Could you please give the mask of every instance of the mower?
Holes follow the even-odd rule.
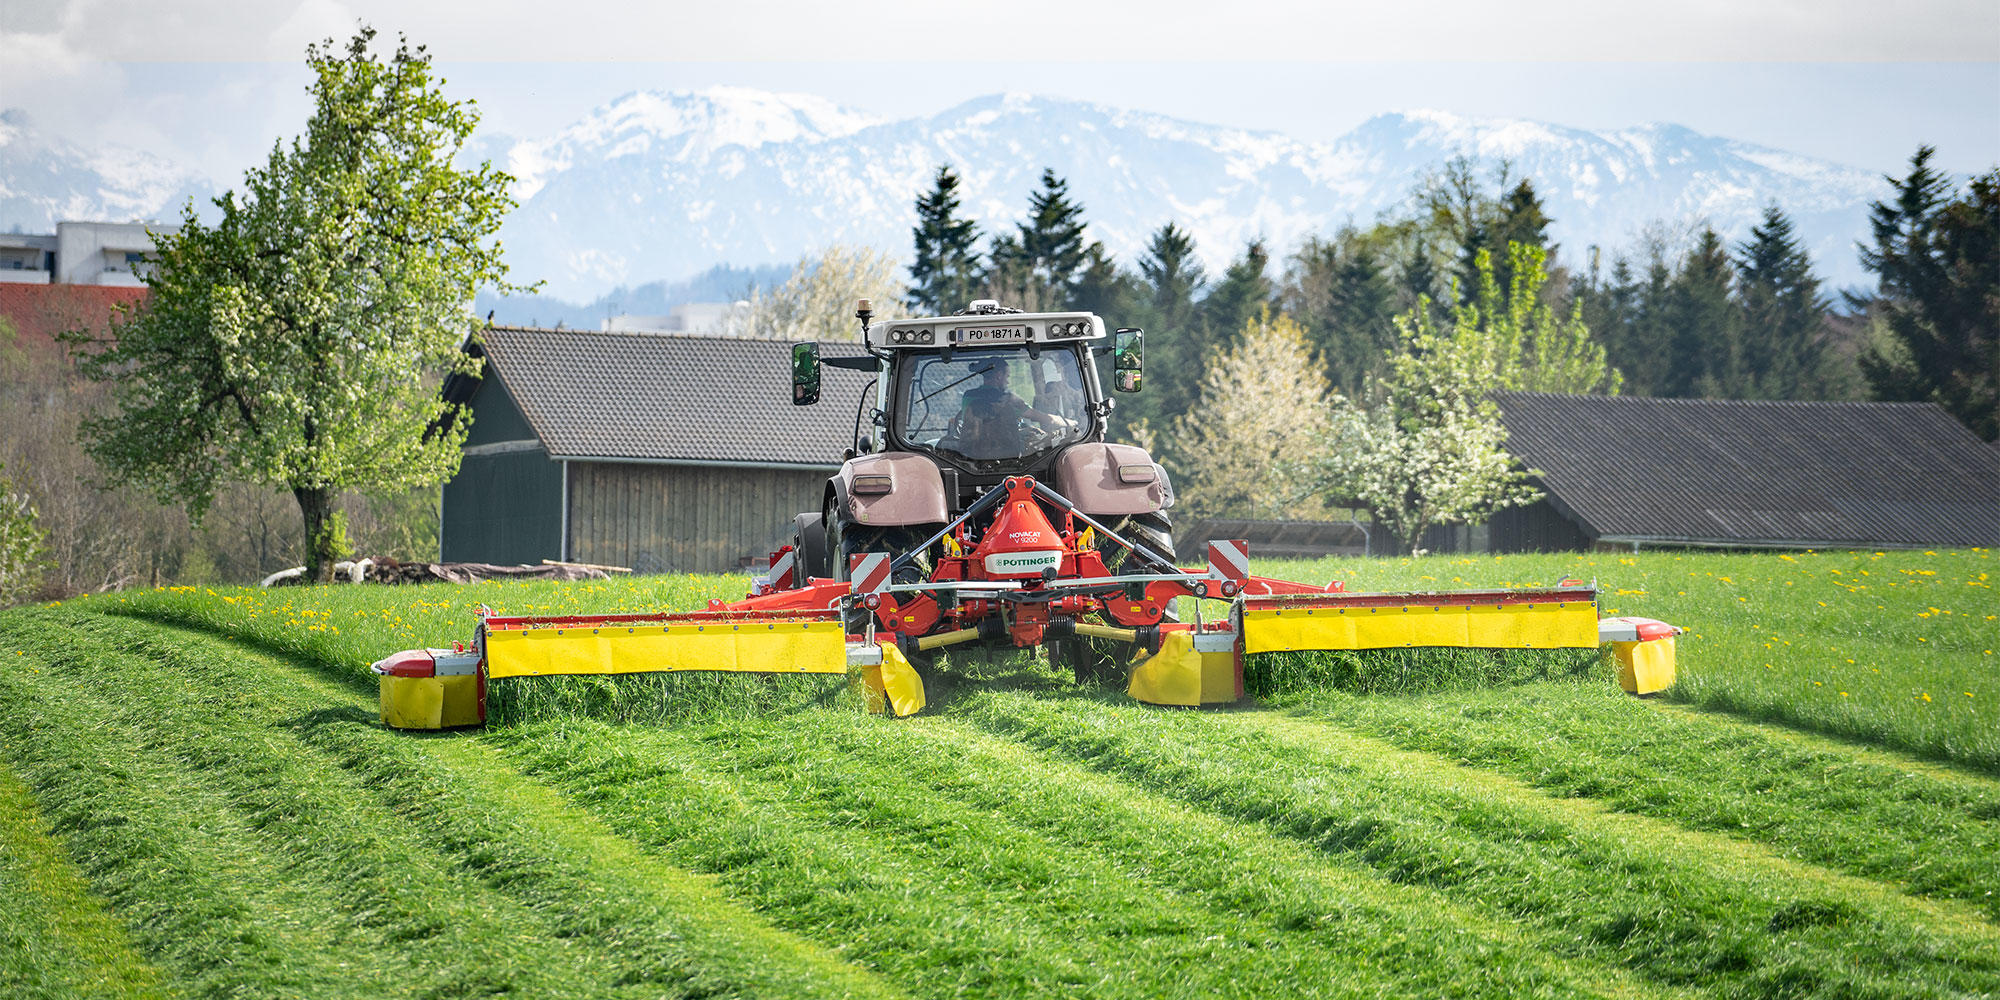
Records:
[[[826,366],[874,375],[855,418],[855,442],[815,511],[800,514],[745,598],[694,612],[545,617],[480,615],[470,644],[400,652],[377,662],[383,722],[396,728],[432,729],[484,723],[486,685],[513,677],[679,671],[851,674],[873,709],[901,717],[926,707],[925,677],[941,657],[972,649],[1040,649],[1080,681],[1119,682],[1139,702],[1175,706],[1217,705],[1244,697],[1243,657],[1266,652],[1441,647],[1508,649],[1614,648],[1626,690],[1647,695],[1672,684],[1675,627],[1645,618],[1598,618],[1595,586],[1572,580],[1552,588],[1360,593],[1251,575],[1246,542],[1210,541],[1200,567],[1178,566],[1169,514],[1175,498],[1167,472],[1143,449],[1104,440],[1114,401],[1101,391],[1096,363],[1107,334],[1102,319],[1088,312],[1024,313],[981,299],[957,315],[873,323],[870,304],[859,305],[865,355],[823,358],[814,342],[792,346],[792,403],[815,405]],[[1143,377],[1143,331],[1117,329],[1109,368],[1118,392],[1139,392]]]

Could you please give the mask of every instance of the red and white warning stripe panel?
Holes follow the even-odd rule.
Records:
[[[767,575],[769,584],[772,588],[780,590],[797,589],[803,581],[795,581],[791,578],[795,564],[795,553],[787,546],[770,565]]]
[[[871,553],[854,554],[850,559],[850,577],[853,592],[859,594],[882,593],[889,586],[891,558],[887,553]]]
[[[1212,579],[1242,581],[1248,577],[1247,540],[1211,541],[1208,546],[1208,577]]]

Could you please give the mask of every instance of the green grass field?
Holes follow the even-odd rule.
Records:
[[[933,712],[905,721],[870,717],[841,679],[667,676],[496,683],[493,725],[481,731],[412,735],[379,726],[368,663],[393,650],[468,637],[477,605],[505,614],[684,609],[743,592],[742,578],[653,577],[597,583],[408,588],[165,589],[0,612],[0,994],[25,997],[1416,996],[1967,997],[2000,995],[2000,619],[1991,551],[1589,556],[1263,563],[1255,571],[1368,591],[1598,580],[1606,609],[1684,624],[1678,687],[1653,700],[1624,696],[1594,656],[1410,652],[1257,658],[1249,667],[1258,698],[1223,710],[1153,710],[1023,660],[956,665]]]

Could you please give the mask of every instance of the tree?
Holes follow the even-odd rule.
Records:
[[[1086,240],[1082,205],[1071,200],[1066,181],[1046,167],[1040,178],[1041,189],[1031,194],[1029,217],[1017,226],[1017,233],[996,235],[989,250],[990,267],[986,284],[989,294],[1008,304],[1034,311],[1068,309],[1076,301],[1081,283],[1093,257],[1103,258],[1102,248]]]
[[[724,336],[761,339],[852,341],[860,339],[860,325],[854,314],[857,299],[870,298],[876,321],[908,315],[899,306],[903,291],[898,260],[869,247],[837,245],[800,257],[786,281],[774,290],[752,290],[745,304],[724,317]]]
[[[1510,347],[1511,337],[1482,324],[1479,306],[1460,306],[1451,329],[1436,329],[1428,302],[1422,302],[1397,319],[1401,350],[1389,358],[1386,373],[1369,381],[1367,406],[1340,397],[1332,404],[1326,436],[1294,477],[1308,493],[1321,495],[1329,502],[1351,502],[1366,509],[1413,554],[1421,554],[1424,535],[1432,525],[1479,522],[1504,507],[1530,503],[1540,495],[1528,485],[1527,475],[1503,448],[1506,435],[1492,393],[1525,381],[1519,362],[1526,352]],[[1489,254],[1474,262],[1485,301],[1491,304],[1492,267]],[[1529,264],[1537,251],[1525,247],[1516,264]]]
[[[1143,429],[1155,431],[1171,427],[1171,421],[1189,409],[1198,390],[1204,341],[1196,301],[1204,293],[1208,279],[1188,233],[1169,221],[1154,232],[1143,257],[1138,261],[1139,279],[1129,325],[1143,327],[1146,339],[1146,391],[1120,398],[1117,419],[1128,435]]]
[[[1265,312],[1273,298],[1273,286],[1268,274],[1269,254],[1262,240],[1250,240],[1199,306],[1210,349],[1230,350],[1233,345],[1233,338]]]
[[[1279,297],[1287,313],[1297,318],[1304,327],[1330,383],[1349,393],[1358,392],[1395,345],[1395,289],[1384,269],[1374,239],[1350,226],[1341,228],[1331,240],[1311,236],[1292,256]]]
[[[982,267],[976,245],[980,234],[976,222],[958,217],[960,177],[947,165],[939,166],[932,191],[919,197],[916,203],[918,222],[913,230],[914,260],[910,267],[911,283],[907,298],[908,305],[918,313],[928,315],[945,314],[964,307],[974,296],[980,284]]]
[[[1231,350],[1215,359],[1201,381],[1200,405],[1175,421],[1177,489],[1192,516],[1290,517],[1310,510],[1287,485],[1285,474],[1310,460],[1312,451],[1325,436],[1327,385],[1310,353],[1300,325],[1265,308],[1244,325]]]
[[[1734,267],[1720,236],[1711,228],[1705,228],[1682,264],[1669,293],[1668,323],[1670,346],[1667,370],[1659,383],[1661,395],[1675,398],[1738,397],[1745,394],[1741,338],[1741,313],[1734,299]]]
[[[1790,219],[1774,204],[1767,207],[1761,224],[1752,230],[1751,238],[1739,245],[1737,261],[1738,295],[1742,310],[1744,395],[1772,399],[1822,399],[1831,385],[1827,335],[1828,303],[1819,292],[1819,280],[1812,272],[1810,258],[1797,242]]]
[[[308,48],[315,110],[302,137],[275,144],[266,164],[246,172],[243,188],[214,200],[221,218],[209,226],[187,205],[179,232],[154,233],[159,252],[148,307],[118,327],[108,344],[81,332],[73,339],[88,352],[78,368],[91,379],[114,382],[115,413],[85,424],[90,450],[102,467],[200,518],[223,481],[240,479],[289,490],[300,507],[311,573],[325,580],[345,541],[333,500],[346,488],[396,489],[440,482],[456,468],[467,422],[425,440],[425,428],[446,409],[435,388],[442,373],[478,364],[458,349],[473,324],[467,306],[482,285],[510,291],[496,233],[511,206],[507,176],[486,163],[467,169],[454,163],[478,122],[473,106],[444,97],[425,50],[402,41],[386,60],[371,52],[374,30],[363,27],[342,50],[331,39]]]
[[[1514,278],[1511,288],[1499,287],[1492,255],[1482,252],[1475,261],[1475,298],[1472,304],[1458,306],[1449,329],[1440,328],[1427,304],[1397,318],[1404,345],[1423,355],[1449,350],[1477,370],[1478,378],[1473,388],[1486,392],[1506,390],[1570,393],[1616,393],[1623,380],[1581,317],[1581,303],[1573,303],[1568,317],[1559,319],[1540,293],[1547,280],[1544,250],[1514,243],[1509,249]]]
[[[1555,249],[1548,241],[1546,231],[1551,222],[1530,180],[1524,178],[1502,198],[1494,208],[1492,221],[1489,225],[1493,250],[1497,251],[1516,244],[1544,250],[1545,260],[1554,258]],[[1502,289],[1513,285],[1512,254],[1498,254],[1495,262],[1496,280]],[[1469,277],[1476,277],[1474,268],[1466,270]]]
[[[16,490],[14,484],[4,474],[4,466],[0,466],[0,608],[33,596],[39,585],[42,571],[47,563],[44,533],[38,524],[37,513],[26,493]]]
[[[1861,248],[1862,265],[1877,274],[1879,307],[1885,315],[1888,335],[1861,356],[1861,369],[1878,399],[1936,402],[1986,440],[2000,439],[2000,167],[1974,179],[1966,193],[1956,196],[1950,181],[1929,167],[1934,148],[1923,145],[1912,158],[1910,174],[1903,180],[1889,178],[1897,194],[1892,201],[1874,203],[1871,214],[1874,246]]]
[[[1427,301],[1396,318],[1401,351],[1389,358],[1385,375],[1370,380],[1366,407],[1341,398],[1332,406],[1328,435],[1295,477],[1310,491],[1364,506],[1414,553],[1431,525],[1479,522],[1500,508],[1532,502],[1538,495],[1527,483],[1528,474],[1504,450],[1505,431],[1492,395],[1501,390],[1616,393],[1622,380],[1581,318],[1581,303],[1574,304],[1567,320],[1559,320],[1540,294],[1547,277],[1543,249],[1516,243],[1508,247],[1514,283],[1503,293],[1489,252],[1474,259],[1475,301],[1456,308],[1450,328],[1440,328]]]

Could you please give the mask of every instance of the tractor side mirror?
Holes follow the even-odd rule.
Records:
[[[1114,388],[1120,392],[1138,392],[1141,387],[1143,367],[1143,330],[1136,328],[1122,328],[1115,331],[1114,342]]]
[[[792,401],[794,405],[812,405],[818,402],[820,395],[821,365],[818,344],[813,341],[792,344]]]

